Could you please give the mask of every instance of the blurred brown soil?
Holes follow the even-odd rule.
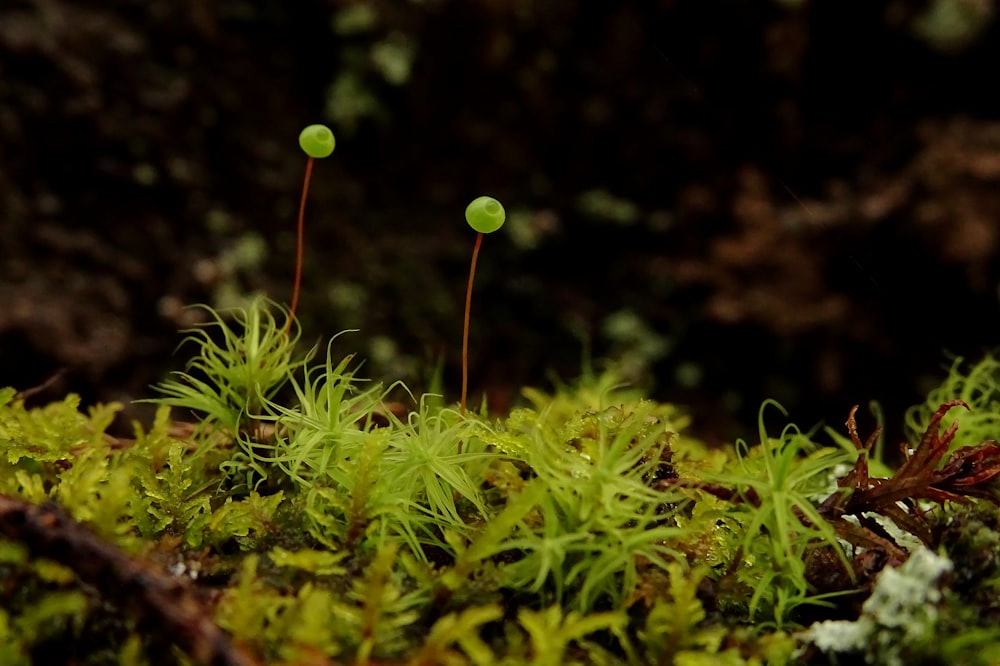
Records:
[[[930,3],[871,0],[848,2],[498,2],[166,2],[36,0],[3,3],[0,20],[0,383],[26,388],[66,371],[37,401],[75,390],[91,402],[146,397],[148,385],[182,362],[176,331],[197,316],[180,306],[260,290],[287,301],[292,273],[294,208],[304,163],[294,139],[303,124],[326,120],[339,136],[335,156],[317,165],[307,221],[309,245],[302,313],[310,340],[350,327],[363,329],[337,348],[373,358],[365,372],[408,379],[417,389],[436,355],[445,354],[449,390],[455,397],[464,277],[473,240],[460,215],[469,199],[488,192],[507,204],[510,228],[485,242],[474,302],[472,392],[487,391],[498,408],[517,398],[515,386],[545,384],[547,370],[569,378],[579,369],[584,337],[595,355],[636,358],[657,397],[692,405],[699,434],[712,439],[747,433],[761,399],[775,397],[807,428],[821,418],[839,424],[852,404],[878,400],[888,409],[890,437],[898,437],[899,414],[935,381],[948,351],[974,356],[1000,342],[1000,105],[994,91],[1000,32],[989,4],[958,33],[931,21]]]

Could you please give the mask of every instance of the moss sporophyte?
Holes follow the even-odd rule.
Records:
[[[479,252],[484,234],[496,232],[504,223],[506,218],[504,207],[495,199],[488,196],[480,196],[473,200],[466,208],[465,214],[467,222],[477,233],[472,255],[466,294],[462,346],[462,381],[460,405],[460,413],[464,414],[466,409],[468,377],[468,346],[472,292],[475,272]]]
[[[335,138],[333,133],[326,125],[314,124],[304,128],[299,135],[299,144],[308,157],[303,181],[303,185],[298,212],[296,240],[296,264],[293,289],[290,308],[290,317],[288,323],[289,331],[298,305],[304,255],[304,215],[313,165],[315,159],[328,157],[333,151],[335,147]]]
[[[525,404],[496,420],[466,408],[471,295],[481,238],[504,224],[504,208],[491,197],[478,197],[465,212],[476,234],[466,294],[462,350],[462,394],[457,410],[399,384],[385,386],[358,378],[353,355],[338,352],[351,338],[335,335],[322,347],[298,350],[300,330],[294,314],[301,276],[303,215],[313,160],[333,151],[333,133],[314,125],[299,140],[308,157],[299,214],[296,279],[291,308],[260,298],[224,315],[208,308],[209,323],[188,333],[192,361],[157,386],[159,408],[152,426],[124,439],[105,434],[119,406],[99,406],[81,414],[78,397],[32,409],[13,388],[0,392],[0,664],[63,663],[140,665],[168,659],[201,664],[506,664],[751,665],[799,663],[1000,663],[996,592],[1000,587],[1000,515],[997,510],[1000,446],[993,439],[1000,416],[1000,364],[990,358],[966,372],[956,363],[947,382],[909,415],[915,431],[896,470],[878,458],[879,431],[862,439],[852,409],[843,433],[830,429],[827,443],[787,423],[769,429],[764,419],[787,416],[774,401],[763,402],[756,439],[714,449],[685,434],[688,421],[682,411],[623,386],[614,365],[550,392],[524,389]],[[949,410],[970,405],[976,410],[967,438],[941,423]],[[409,397],[406,411],[388,408],[389,394]],[[173,644],[170,658],[154,650]]]

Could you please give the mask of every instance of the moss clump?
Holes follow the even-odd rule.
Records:
[[[852,500],[874,508],[878,487],[906,486],[901,475],[872,481],[864,463],[871,448],[853,430],[832,447],[789,425],[770,435],[762,412],[758,442],[715,451],[682,433],[688,422],[680,411],[619,386],[613,371],[586,377],[551,394],[526,389],[528,405],[498,419],[451,409],[432,396],[412,397],[409,407],[389,400],[390,391],[409,395],[404,388],[365,383],[356,376],[351,355],[338,360],[334,352],[344,338],[297,356],[287,311],[259,299],[229,321],[219,316],[189,338],[199,348],[190,366],[159,386],[163,405],[152,427],[127,440],[105,436],[115,405],[80,414],[76,399],[27,410],[11,389],[0,392],[0,535],[0,577],[3,581],[0,652],[11,664],[68,654],[79,663],[146,663],[166,641],[176,657],[200,663],[377,663],[448,664],[681,663],[781,664],[839,650],[816,633],[794,633],[814,621],[842,617],[868,596],[886,552],[906,560],[906,550],[864,520],[848,528]],[[979,447],[928,470],[918,497],[984,491],[992,449]],[[924,581],[926,613],[940,619],[953,598],[988,603],[966,591],[997,576],[993,565],[972,572],[952,593],[940,578]],[[929,534],[962,533],[952,541],[972,552],[997,541],[996,520],[964,518],[949,524],[944,513]],[[946,624],[935,619],[924,634],[945,653],[964,654],[961,643],[936,641]],[[965,641],[988,635],[994,625],[969,615]],[[952,430],[939,437],[935,429],[917,447],[946,447]],[[194,425],[170,420],[168,407],[198,415]],[[910,634],[878,633],[888,651]],[[873,616],[875,590],[859,619]]]
[[[1000,438],[1000,361],[993,354],[988,354],[975,364],[967,365],[962,357],[954,358],[944,382],[929,393],[926,401],[909,409],[906,414],[905,424],[911,436],[916,437],[926,430],[938,405],[949,400],[958,399],[969,405],[969,413],[962,417],[962,426],[951,446],[951,450]]]

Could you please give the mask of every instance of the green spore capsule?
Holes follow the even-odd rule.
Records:
[[[487,196],[481,196],[473,200],[467,207],[465,214],[468,224],[476,231],[480,233],[491,233],[496,231],[505,223],[505,210],[497,199]]]
[[[327,126],[320,124],[314,124],[306,127],[302,130],[299,136],[299,143],[303,151],[309,156],[313,158],[323,158],[327,157],[334,151],[335,145],[335,138],[333,133]]]

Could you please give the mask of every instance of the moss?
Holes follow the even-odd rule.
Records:
[[[315,351],[297,354],[276,305],[257,300],[230,323],[220,316],[190,337],[199,352],[189,369],[160,385],[162,406],[152,427],[126,440],[105,435],[116,405],[80,412],[76,398],[28,410],[11,389],[0,394],[0,530],[0,577],[3,581],[0,652],[9,664],[71,650],[80,663],[156,661],[157,646],[173,642],[172,653],[197,663],[314,662],[445,664],[700,663],[779,664],[818,658],[822,652],[903,658],[923,650],[959,659],[996,638],[997,615],[989,593],[1000,579],[992,552],[999,542],[995,509],[977,503],[967,512],[939,511],[928,529],[960,566],[951,575],[909,576],[929,554],[880,573],[874,554],[890,553],[907,562],[905,548],[864,519],[848,523],[852,497],[877,511],[877,489],[904,486],[907,469],[927,476],[913,496],[966,498],[954,493],[980,493],[994,462],[990,448],[968,450],[936,470],[909,463],[888,479],[869,479],[866,463],[873,440],[861,443],[851,418],[848,435],[826,445],[791,425],[768,429],[762,407],[758,441],[715,450],[684,434],[688,419],[676,407],[645,400],[640,392],[621,386],[614,368],[547,392],[525,389],[527,404],[500,418],[458,412],[432,396],[414,397],[409,407],[388,401],[390,389],[357,378],[351,355],[337,360],[332,340],[319,360]],[[919,445],[940,453],[914,456],[936,465],[954,432],[936,433],[947,405],[933,412]],[[915,596],[894,606],[884,604],[894,580],[908,580]],[[196,425],[171,420],[168,407],[197,414]],[[848,613],[867,598],[857,620],[816,624]]]
[[[974,364],[966,364],[962,357],[954,358],[944,382],[929,393],[926,401],[909,409],[906,414],[905,424],[911,436],[916,436],[925,431],[938,405],[948,400],[959,399],[969,405],[969,413],[962,417],[962,427],[952,444],[951,449],[977,444],[985,440],[996,439],[1000,428],[1000,361],[993,354],[988,354]]]

